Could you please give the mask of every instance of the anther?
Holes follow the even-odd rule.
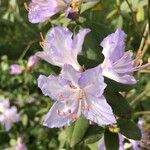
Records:
[[[24,2],[24,6],[27,11],[29,11],[29,8],[26,2]]]

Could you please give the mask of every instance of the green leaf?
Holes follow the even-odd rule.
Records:
[[[66,139],[69,144],[71,143],[71,140],[74,128],[75,124],[74,122],[73,124],[67,127],[65,131],[66,133]]]
[[[88,119],[87,121],[84,117],[80,117],[75,123],[72,134],[70,142],[70,146],[73,147],[78,143],[81,141],[85,134],[89,126]]]
[[[93,7],[97,4],[98,4],[100,0],[95,0],[92,2],[88,2],[81,5],[81,8],[80,13],[82,13],[87,10]]]
[[[8,133],[5,131],[0,131],[0,145],[5,144],[7,144],[8,143],[10,139]]]
[[[123,134],[125,136],[130,139],[136,140],[140,140],[141,138],[141,132],[137,125],[132,121],[131,120],[119,119],[118,120],[118,125],[120,129],[121,134]]]
[[[25,113],[22,117],[22,123],[25,128],[28,124],[28,117]]]
[[[87,144],[91,144],[96,142],[100,140],[104,132],[104,129],[102,127],[96,126],[90,126],[86,133],[84,138],[84,142]]]
[[[105,80],[104,78],[106,85],[107,83],[107,87],[112,91],[117,92],[121,92],[128,91],[136,87],[138,85],[136,84],[132,85],[122,84],[110,79],[105,77]]]
[[[98,146],[99,142],[95,142],[97,143],[88,144],[88,146],[90,149],[91,150],[97,150],[98,148]]]
[[[114,114],[120,117],[125,118],[131,118],[132,112],[132,110],[128,102],[120,93],[116,93],[111,91],[109,91],[108,87],[107,87],[104,94],[105,94],[106,99],[108,103],[109,103],[113,110]]]
[[[137,22],[141,22],[144,21],[144,8],[143,7],[139,7],[136,15]]]
[[[109,130],[105,130],[104,137],[105,144],[106,148],[106,150],[119,150],[119,139],[118,134],[110,132]]]

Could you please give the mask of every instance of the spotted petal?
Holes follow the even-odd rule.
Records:
[[[76,111],[78,107],[77,101],[74,99],[71,100],[65,103],[60,102],[56,102],[52,107],[46,116],[45,120],[43,124],[44,125],[50,128],[58,127],[62,127],[68,125],[76,120],[76,118],[74,118],[74,114],[77,114]]]
[[[70,81],[58,76],[59,77],[57,77],[50,75],[49,77],[43,76],[45,75],[40,75],[38,79],[38,86],[42,91],[45,96],[49,96],[49,97],[53,98],[53,100],[61,101],[65,100],[70,99],[70,98],[73,94],[73,91],[71,87],[70,86]]]

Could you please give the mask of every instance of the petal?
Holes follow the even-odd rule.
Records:
[[[84,114],[86,118],[96,123],[101,126],[103,125],[107,125],[116,123],[116,120],[114,116],[111,108],[107,102],[104,96],[102,96],[98,98],[95,97],[90,95],[86,95],[87,100],[88,110],[83,110],[83,114]]]
[[[56,102],[52,107],[46,116],[45,120],[44,121],[43,125],[48,127],[50,128],[59,127],[57,128],[62,127],[68,125],[76,120],[75,119],[73,116],[73,114],[76,114],[76,110],[78,106],[77,101],[78,103],[78,101],[74,99],[69,101],[68,101],[65,103],[60,102]]]
[[[119,74],[116,72],[111,68],[109,68],[105,69],[107,68],[103,69],[103,73],[102,74],[106,77],[111,79],[117,82],[124,84],[136,84],[137,81],[136,80],[133,76],[132,74]]]
[[[77,60],[77,56],[75,55],[74,54],[74,49],[72,47],[72,33],[68,28],[56,27],[49,31],[46,37],[44,49],[44,51],[46,51],[49,58],[53,65],[59,66],[61,67],[65,64],[69,64],[73,66],[76,70],[80,70],[81,67],[80,66]]]
[[[45,51],[38,51],[38,53],[37,51],[35,55],[40,58],[51,64],[57,64],[57,66],[61,66],[60,65],[56,63],[58,62],[53,62],[52,58],[50,56],[49,52]]]
[[[70,65],[64,65],[61,72],[61,76],[64,78],[69,79],[67,80],[71,81],[72,85],[76,86],[77,88],[79,86],[78,83],[79,78],[81,77],[81,73],[77,71]]]
[[[74,95],[74,88],[73,90],[70,86],[70,81],[58,76],[59,77],[52,76],[52,75],[48,77],[44,76],[45,75],[40,75],[38,79],[38,86],[42,91],[45,96],[49,96],[49,97],[53,98],[53,100],[61,101],[70,99],[70,97]]]
[[[23,67],[20,65],[16,64],[12,64],[10,68],[10,74],[14,75],[18,75],[22,73],[23,71]]]
[[[102,41],[100,45],[104,48],[103,49],[102,53],[104,54],[105,58],[106,59],[110,59],[112,63],[116,61],[122,57],[124,53],[125,49],[125,42],[126,34],[124,33],[125,32],[119,29],[117,29],[116,32],[109,35]]]
[[[28,17],[30,22],[33,23],[40,23],[45,21],[49,19],[48,18],[52,16],[61,10],[64,9],[64,4],[66,3],[63,3],[59,4],[61,3],[57,1],[59,0],[52,0],[54,1],[48,0],[32,0],[32,1],[29,6],[29,12]]]
[[[81,78],[79,80],[79,84],[82,89],[85,89],[83,90],[87,93],[95,96],[98,97],[102,95],[106,86],[105,82],[104,84],[104,79],[102,75],[102,70],[100,66],[96,67],[91,69],[89,69],[82,73]]]
[[[73,49],[74,56],[76,56],[81,52],[83,43],[86,35],[92,30],[88,29],[81,29],[78,34],[74,37],[72,45]]]

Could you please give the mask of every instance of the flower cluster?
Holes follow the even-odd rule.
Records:
[[[17,112],[17,108],[14,106],[10,107],[10,105],[9,100],[5,99],[4,100],[0,100],[0,123],[5,126],[5,127],[7,131],[11,129],[9,128],[11,128],[13,123],[18,122],[20,120],[20,116]]]
[[[17,143],[15,147],[14,146],[14,150],[27,150],[27,148],[25,144],[23,143],[21,138],[18,138],[17,141]]]
[[[48,62],[54,65],[58,66],[62,68],[60,75],[56,76],[51,75],[47,77],[41,74],[38,80],[38,85],[41,89],[44,95],[52,98],[55,102],[55,103],[50,110],[45,119],[44,125],[51,128],[56,127],[61,127],[69,124],[73,122],[78,119],[81,115],[85,116],[87,119],[99,125],[107,125],[116,123],[116,119],[110,106],[107,102],[103,94],[105,87],[107,86],[104,82],[104,76],[120,83],[127,84],[135,84],[136,80],[133,75],[133,72],[141,69],[149,65],[149,63],[142,66],[140,62],[139,58],[133,59],[133,54],[131,51],[125,52],[125,41],[126,35],[123,30],[117,29],[115,33],[107,36],[101,43],[103,49],[102,53],[103,53],[105,58],[103,63],[94,68],[86,70],[78,63],[77,56],[81,51],[85,36],[90,32],[90,29],[81,29],[77,35],[73,36],[72,32],[67,28],[55,27],[49,31],[45,39],[42,44],[44,51],[42,52],[37,52],[36,55]]]
[[[132,51],[126,51],[125,41],[127,36],[123,30],[118,29],[113,33],[107,36],[100,44],[102,48],[102,54],[104,55],[104,59],[102,63],[93,68],[87,69],[84,68],[84,64],[81,65],[78,61],[78,56],[81,52],[85,37],[92,31],[87,28],[83,28],[75,35],[66,27],[56,26],[51,29],[46,35],[45,40],[42,36],[42,42],[39,43],[43,49],[43,51],[36,52],[35,56],[40,58],[53,65],[61,68],[61,71],[59,75],[52,75],[46,76],[41,74],[38,79],[38,86],[41,90],[44,95],[50,97],[55,101],[53,105],[46,116],[43,125],[52,128],[57,128],[69,125],[78,120],[81,116],[85,118],[91,122],[100,126],[116,126],[118,117],[114,113],[110,102],[108,103],[106,97],[108,96],[103,93],[107,93],[106,89],[107,85],[105,82],[104,78],[108,78],[118,83],[126,85],[133,85],[137,83],[137,81],[133,75],[134,72],[142,69],[150,65],[150,62],[142,66],[142,61],[140,56],[134,58]],[[28,16],[30,23],[41,23],[47,21],[51,17],[56,14],[63,11],[65,14],[65,16],[73,20],[77,18],[77,17],[80,12],[81,4],[96,1],[98,0],[52,0],[32,0],[32,1],[27,8],[29,12]],[[119,140],[120,150],[124,148],[124,137],[119,133]],[[102,138],[100,142],[99,149],[105,149],[104,138]]]

